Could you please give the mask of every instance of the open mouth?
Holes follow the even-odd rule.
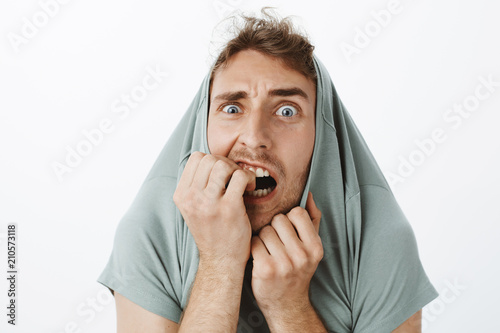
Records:
[[[271,176],[270,177],[269,171],[262,168],[256,168],[250,167],[246,169],[253,172],[256,174],[256,187],[254,191],[246,191],[245,194],[247,196],[258,197],[262,197],[266,196],[270,193],[276,188],[277,184],[276,180]]]

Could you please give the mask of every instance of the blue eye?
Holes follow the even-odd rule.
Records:
[[[288,105],[280,107],[276,113],[279,115],[286,117],[291,117],[297,114],[298,112],[296,108],[292,106]]]
[[[239,113],[241,111],[239,107],[235,105],[225,105],[222,110],[227,113],[232,114]]]

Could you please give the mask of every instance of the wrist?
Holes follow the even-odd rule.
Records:
[[[285,293],[271,294],[269,291],[267,294],[256,296],[256,300],[259,307],[262,311],[266,311],[272,313],[276,312],[280,312],[285,309],[290,310],[287,312],[299,312],[303,311],[312,307],[309,296],[308,288],[300,291],[294,290],[289,290]]]
[[[233,278],[236,279],[243,278],[245,270],[246,265],[243,261],[239,261],[227,258],[228,259],[219,259],[211,257],[205,256],[200,256],[198,268],[199,275],[201,273],[205,275],[219,276],[231,279]]]
[[[304,298],[295,298],[292,300],[285,300],[283,299],[279,301],[277,300],[274,302],[270,301],[264,302],[257,302],[258,305],[262,312],[268,313],[270,314],[283,316],[288,313],[291,317],[295,314],[302,313],[309,310],[313,309],[308,297]]]
[[[220,327],[229,328],[229,331],[236,331],[238,320],[244,274],[244,267],[240,269],[234,262],[229,262],[214,261],[204,257],[200,259],[195,279],[190,293],[188,305],[183,313],[181,324],[182,332],[220,331]]]
[[[306,326],[310,319],[317,316],[316,312],[313,307],[308,298],[301,301],[299,300],[293,302],[289,302],[285,304],[271,304],[260,306],[259,307],[264,315],[271,332],[278,332],[286,328],[296,327],[297,324],[300,327]]]

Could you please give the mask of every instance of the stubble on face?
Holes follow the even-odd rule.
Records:
[[[293,208],[299,205],[308,178],[311,162],[310,160],[307,167],[294,179],[292,179],[293,175],[288,175],[283,164],[277,157],[273,156],[267,152],[251,153],[246,150],[240,150],[236,151],[231,151],[227,157],[234,161],[242,159],[272,166],[278,175],[278,183],[281,199],[276,205],[272,206],[267,203],[257,204],[249,204],[245,202],[246,211],[252,227],[253,233],[256,234],[265,226],[271,223],[274,216],[281,214],[286,214]]]
[[[207,135],[209,148],[212,153],[227,157],[235,161],[245,161],[249,164],[256,163],[273,169],[277,184],[273,197],[266,200],[244,198],[246,210],[254,232],[258,231],[264,226],[270,224],[274,216],[287,213],[293,208],[299,205],[309,175],[315,135],[315,119],[316,87],[314,82],[293,69],[285,66],[274,58],[254,50],[243,50],[233,55],[225,68],[216,73],[210,88],[210,102]],[[290,122],[280,117],[269,117],[274,115],[282,101],[284,106],[290,104],[299,108],[298,118]],[[231,117],[222,113],[222,106],[240,103],[248,117]],[[269,92],[291,90],[296,87],[307,96],[296,93],[289,95],[274,95]],[[246,121],[264,121],[264,116],[268,117],[270,122],[261,124],[267,126],[248,127]],[[256,114],[263,117],[248,118]],[[232,94],[228,93],[245,92],[245,94]]]

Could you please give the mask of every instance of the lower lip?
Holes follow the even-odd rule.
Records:
[[[256,196],[244,195],[244,201],[245,203],[249,203],[258,204],[272,199],[275,195],[277,191],[277,185],[272,191],[265,196],[261,196],[261,197]]]

